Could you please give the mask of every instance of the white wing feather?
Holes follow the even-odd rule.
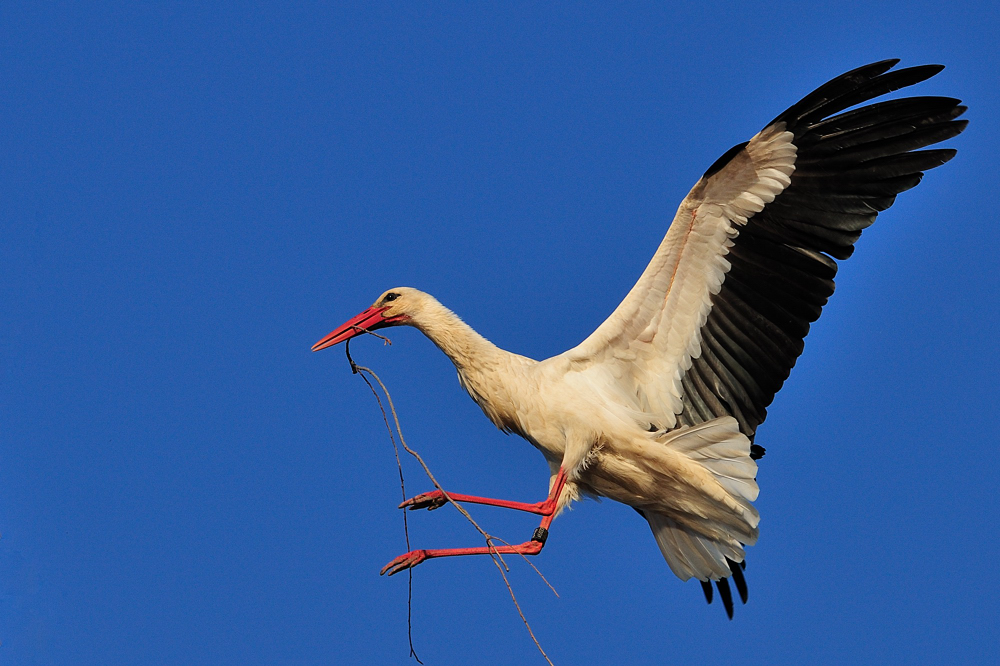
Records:
[[[718,172],[699,180],[680,206],[660,246],[635,286],[612,314],[589,338],[564,354],[573,370],[588,374],[594,385],[617,385],[609,399],[628,402],[621,406],[645,414],[654,425],[668,429],[676,426],[676,415],[682,411],[681,378],[701,352],[701,330],[711,309],[711,296],[718,293],[731,264],[725,258],[739,229],[755,213],[759,212],[789,185],[797,148],[781,122],[762,130]]]

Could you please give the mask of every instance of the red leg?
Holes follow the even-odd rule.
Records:
[[[416,550],[404,554],[394,559],[381,570],[380,575],[392,575],[413,567],[428,559],[443,557],[472,555],[507,554],[536,555],[541,551],[548,536],[548,528],[553,520],[558,499],[565,484],[566,478],[564,470],[560,468],[548,497],[545,501],[533,504],[449,493],[449,496],[458,501],[490,505],[541,514],[543,518],[530,541],[516,545],[502,545],[494,547],[481,547],[446,549]],[[423,508],[437,508],[446,502],[441,491],[432,491],[415,497],[403,503],[400,507]]]
[[[487,555],[492,553],[534,555],[540,552],[544,544],[544,540],[537,540],[533,540],[517,545],[501,545],[493,547],[478,547],[449,549],[415,550],[404,554],[394,559],[381,570],[380,575],[388,573],[390,576],[415,566],[428,559],[453,556],[478,555]],[[542,528],[536,529],[537,534]]]
[[[566,477],[564,470],[560,468],[548,497],[544,502],[528,503],[453,493],[448,493],[449,497],[459,502],[463,502],[494,506],[543,515],[551,515],[555,510],[558,498],[565,484]],[[438,508],[448,503],[441,490],[435,490],[411,498],[400,504],[399,509],[408,507],[412,510],[425,508],[431,510]]]

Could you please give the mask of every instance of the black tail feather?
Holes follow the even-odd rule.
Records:
[[[711,604],[713,600],[713,589],[711,583],[708,581],[700,581],[707,603]]]
[[[726,558],[732,572],[732,578],[743,604],[747,604],[748,594],[748,590],[745,578],[743,572],[744,563],[737,563]]]
[[[728,578],[723,578],[715,582],[719,591],[720,597],[724,605],[727,615],[730,620],[733,618],[734,605],[728,581]]]

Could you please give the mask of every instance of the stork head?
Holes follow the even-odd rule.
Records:
[[[397,287],[383,293],[372,306],[348,320],[314,345],[311,351],[318,351],[340,343],[365,332],[392,326],[410,323],[414,315],[420,311],[426,295],[418,290],[407,287]]]

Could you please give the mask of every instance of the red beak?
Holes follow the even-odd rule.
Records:
[[[374,330],[406,320],[407,315],[401,315],[394,317],[385,317],[383,314],[387,307],[378,307],[372,306],[349,320],[337,328],[314,345],[312,351],[318,351],[338,344],[363,333],[367,330]]]

